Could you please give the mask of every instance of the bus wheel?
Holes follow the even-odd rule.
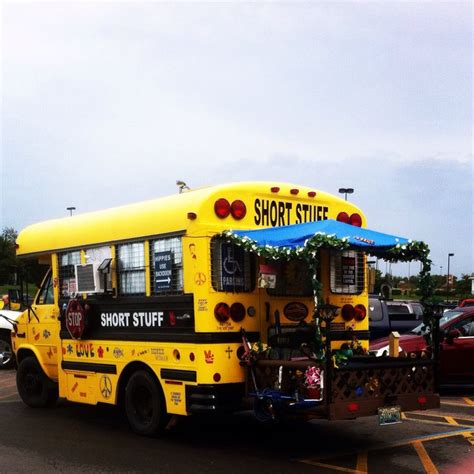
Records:
[[[166,412],[165,404],[161,389],[156,379],[148,372],[143,369],[132,374],[125,388],[125,409],[128,421],[132,430],[139,435],[148,436],[152,436],[164,431],[169,420],[169,417]]]
[[[25,404],[31,407],[36,408],[46,407],[54,404],[58,397],[58,390],[57,385],[49,379],[43,371],[39,363],[36,358],[30,356],[22,360],[19,364],[16,378],[18,391],[20,396]]]
[[[9,369],[14,367],[15,361],[11,343],[10,330],[8,333],[0,331],[0,370],[5,369],[3,370]]]

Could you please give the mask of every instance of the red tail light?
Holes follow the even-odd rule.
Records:
[[[233,303],[230,308],[230,317],[231,317],[233,321],[238,322],[242,321],[244,319],[246,312],[246,310],[243,304],[239,303]]]
[[[359,410],[359,404],[354,402],[347,404],[347,410],[352,413],[353,413]]]
[[[343,222],[344,223],[348,223],[349,225],[349,219],[350,221],[349,215],[345,212],[340,212],[337,217],[337,221]]]
[[[343,306],[341,310],[341,314],[343,318],[345,321],[349,321],[353,319],[355,315],[355,311],[353,306],[349,304],[347,304]]]
[[[235,219],[239,220],[245,217],[246,213],[246,207],[243,201],[239,200],[235,200],[232,204],[230,210],[230,211],[232,215]]]
[[[365,306],[361,304],[359,304],[355,306],[354,311],[355,315],[354,316],[357,321],[361,321],[364,320],[367,314],[367,312]]]
[[[229,307],[226,303],[222,302],[216,305],[214,311],[215,318],[220,322],[224,322],[228,320],[230,316],[230,309]]]
[[[229,215],[231,211],[231,207],[228,201],[224,198],[220,198],[215,202],[214,207],[215,214],[220,218],[225,218]]]
[[[427,399],[426,396],[419,396],[417,400],[420,405],[424,405],[427,403]]]
[[[349,223],[354,226],[361,227],[362,223],[362,219],[360,215],[356,213],[355,213],[350,216]]]

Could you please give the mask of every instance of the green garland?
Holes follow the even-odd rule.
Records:
[[[305,241],[304,246],[293,249],[286,247],[276,247],[269,245],[260,245],[249,237],[236,235],[232,230],[221,232],[220,236],[244,249],[267,259],[276,260],[304,259],[309,265],[315,302],[315,309],[322,300],[322,284],[317,279],[316,271],[318,264],[319,249],[323,248],[341,251],[351,248],[348,237],[339,238],[332,234],[327,234],[323,232],[319,232]],[[392,262],[406,262],[418,259],[422,265],[419,277],[420,285],[421,301],[428,304],[432,300],[434,287],[430,272],[432,263],[429,257],[429,248],[423,241],[409,241],[405,244],[397,244],[391,248],[382,250],[368,247],[363,249],[367,254]],[[424,323],[432,327],[434,319],[433,311],[428,306],[424,314]],[[318,319],[315,311],[314,322],[318,331],[318,337],[322,339]],[[322,346],[321,339],[318,345]]]

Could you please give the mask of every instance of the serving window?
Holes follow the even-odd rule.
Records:
[[[267,288],[268,294],[274,296],[297,296],[301,297],[306,296],[313,296],[313,291],[311,279],[311,274],[308,263],[304,260],[298,260],[293,260],[272,262],[270,266],[274,267],[276,273],[275,288]]]
[[[364,257],[364,253],[351,250],[341,251],[343,252],[332,251],[330,257],[330,282],[331,292],[337,294],[361,294],[364,290],[365,282]]]

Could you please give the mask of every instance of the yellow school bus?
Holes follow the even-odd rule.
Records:
[[[36,224],[24,229],[17,238],[17,255],[34,258],[51,266],[32,305],[22,314],[14,331],[12,341],[18,364],[17,381],[19,394],[27,405],[35,407],[53,404],[58,396],[74,402],[90,404],[104,403],[123,406],[132,430],[148,436],[163,429],[171,416],[239,410],[247,400],[257,399],[259,412],[274,418],[277,406],[288,405],[314,417],[347,418],[371,414],[387,400],[368,392],[356,409],[345,410],[347,403],[353,403],[353,395],[333,397],[338,361],[328,354],[356,347],[363,355],[368,347],[367,252],[349,245],[346,237],[336,240],[339,246],[331,245],[332,233],[312,231],[322,245],[304,258],[298,258],[314,239],[310,238],[294,249],[282,245],[271,255],[276,246],[251,239],[252,232],[279,230],[302,238],[301,229],[310,225],[336,223],[354,230],[355,243],[373,245],[362,233],[367,224],[363,212],[351,203],[313,188],[282,183],[252,182],[216,186],[193,190],[150,201]],[[301,381],[310,366],[319,370],[319,395],[282,392],[282,378]],[[421,390],[426,408],[437,404],[432,385]],[[412,393],[402,393],[403,409],[420,408]],[[316,310],[322,303],[332,310],[332,317],[323,322]],[[315,339],[325,344],[322,357],[310,343]],[[265,379],[271,373],[273,378],[263,396]],[[374,375],[367,383],[378,386]],[[325,325],[326,339],[319,332]],[[323,378],[331,376],[324,387]]]

